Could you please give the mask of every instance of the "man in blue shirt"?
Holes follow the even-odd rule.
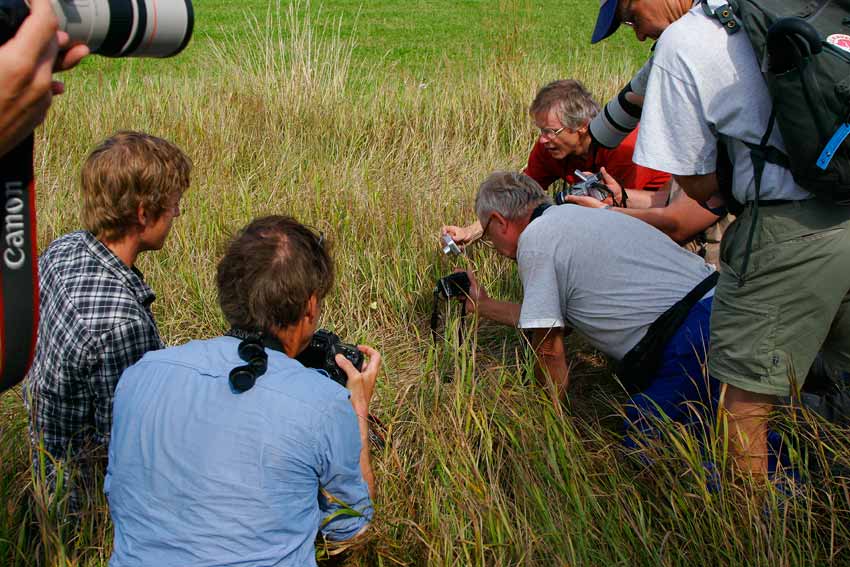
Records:
[[[336,361],[349,377],[345,388],[320,371],[306,368],[294,358],[308,345],[316,329],[322,302],[333,284],[333,265],[321,237],[289,217],[273,216],[255,220],[232,241],[218,267],[218,299],[234,335],[262,334],[264,342],[252,344],[229,335],[150,353],[124,373],[116,391],[112,435],[105,488],[116,533],[110,566],[139,565],[315,565],[314,542],[318,531],[331,540],[346,540],[363,532],[373,516],[374,479],[369,458],[367,415],[382,357],[366,345],[358,347],[369,359],[361,372],[340,355]],[[238,382],[230,371],[241,366],[248,368],[248,383]]]

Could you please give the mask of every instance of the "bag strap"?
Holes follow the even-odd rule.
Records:
[[[664,347],[685,321],[691,310],[707,292],[716,285],[719,275],[718,271],[713,271],[681,299],[675,303],[651,323],[643,337],[618,363],[616,373],[625,382],[631,394],[642,390],[649,385],[649,380],[652,374],[657,370]]]
[[[543,214],[548,208],[552,206],[550,203],[542,203],[536,207],[532,212],[529,219],[529,224],[535,220]]]
[[[0,392],[12,387],[23,379],[29,369],[35,350],[38,325],[38,306],[39,300],[36,237],[35,194],[33,167],[33,137],[32,134],[0,159],[0,186],[4,202],[0,206],[0,229],[2,233],[0,240],[0,329],[0,347],[2,354],[0,374]]]
[[[755,146],[747,144],[750,149],[751,160],[753,165],[755,192],[755,198],[753,202],[753,208],[752,217],[741,268],[738,277],[738,287],[743,287],[745,281],[745,277],[751,255],[754,236],[759,218],[759,212],[760,190],[765,163],[776,163],[768,160],[768,150],[773,149],[768,145],[768,141],[774,127],[776,115],[775,105],[771,112],[766,130],[759,145]],[[775,154],[771,154],[771,157],[775,158]]]
[[[715,270],[690,291],[680,300],[675,303],[657,318],[648,328],[642,340],[638,344],[640,345],[646,339],[654,334],[665,330],[670,331],[670,319],[672,314],[680,311],[686,313],[710,290],[716,286],[719,278],[719,272]],[[682,321],[674,321],[676,324],[673,333],[679,326]],[[682,310],[683,305],[687,307],[687,310]]]
[[[716,286],[719,278],[719,272],[715,270],[688,293],[681,301],[686,304],[692,307],[710,290]]]

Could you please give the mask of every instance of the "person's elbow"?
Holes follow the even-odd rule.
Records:
[[[350,541],[366,533],[374,517],[374,509],[370,501],[366,507],[361,510],[353,508],[339,508],[330,513],[324,520],[319,531],[326,539],[337,542]]]
[[[557,361],[564,357],[564,347],[562,341],[542,341],[535,349],[537,356],[542,360],[548,361],[553,360]]]
[[[675,221],[669,224],[668,230],[665,231],[670,238],[678,244],[682,245],[688,242],[698,235],[701,231],[696,231],[687,227],[681,223]]]
[[[707,201],[719,190],[716,175],[713,171],[712,173],[696,175],[674,175],[674,179],[688,196],[698,202],[703,203]]]

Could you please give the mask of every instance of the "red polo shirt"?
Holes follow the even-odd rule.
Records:
[[[632,160],[638,130],[636,129],[624,139],[620,145],[613,149],[609,149],[592,145],[589,154],[584,157],[570,156],[561,160],[555,159],[538,140],[529,157],[524,173],[533,178],[545,189],[559,179],[565,179],[570,185],[579,181],[574,174],[575,170],[597,173],[602,166],[626,189],[659,189],[670,179],[670,174],[637,165]]]

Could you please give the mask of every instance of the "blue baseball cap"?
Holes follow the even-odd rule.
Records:
[[[591,40],[592,45],[610,36],[617,30],[620,25],[620,21],[617,17],[617,13],[618,0],[600,0],[600,7],[598,16]]]

